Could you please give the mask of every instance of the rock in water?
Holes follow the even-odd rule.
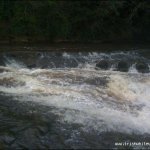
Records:
[[[51,69],[50,63],[50,59],[48,57],[44,57],[40,59],[36,62],[36,65],[37,67],[42,69],[46,69],[50,67]]]
[[[71,58],[69,59],[65,59],[64,62],[64,67],[72,68],[76,68],[78,66],[78,62],[75,60]]]
[[[136,68],[138,72],[144,73],[148,73],[149,71],[149,67],[147,63],[143,62],[140,62],[136,64]]]
[[[109,62],[106,60],[102,60],[100,61],[96,64],[96,68],[101,68],[99,69],[107,70],[109,67]]]
[[[118,61],[117,69],[118,71],[127,72],[128,72],[129,68],[129,66],[128,62],[124,61],[120,61],[119,63]]]
[[[36,68],[36,64],[32,64],[27,66],[29,69]]]

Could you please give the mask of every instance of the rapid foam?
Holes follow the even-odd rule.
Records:
[[[150,123],[149,119],[150,113],[150,78],[149,74],[143,74],[130,72],[124,73],[119,72],[110,70],[104,71],[96,70],[91,67],[79,68],[50,69],[30,69],[24,68],[20,65],[13,61],[14,65],[9,65],[0,67],[5,70],[10,70],[0,73],[0,78],[1,84],[9,79],[13,79],[12,85],[0,84],[0,92],[10,95],[14,96],[16,100],[23,101],[33,101],[45,105],[52,106],[56,108],[52,112],[59,115],[62,122],[75,123],[81,124],[85,130],[92,128],[101,132],[104,131],[116,131],[130,133],[135,132],[141,134],[150,133]],[[70,57],[69,54],[63,54],[63,57]],[[91,57],[95,57],[98,55],[94,53],[93,55],[88,55]]]

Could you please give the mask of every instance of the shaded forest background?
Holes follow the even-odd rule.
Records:
[[[60,0],[13,0],[0,0],[0,41],[7,41],[11,42],[22,41],[32,42],[45,41],[49,42],[70,41],[100,41],[100,42],[128,40],[150,41],[150,2],[145,0],[146,1],[136,0],[137,1],[131,0],[122,1],[112,0],[108,1],[92,0],[71,1],[67,0],[66,1]]]

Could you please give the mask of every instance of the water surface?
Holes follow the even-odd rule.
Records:
[[[150,139],[150,122],[149,118],[150,114],[150,72],[144,73],[139,72],[136,68],[136,63],[143,62],[150,66],[150,62],[147,49],[140,51],[142,50],[123,50],[98,52],[93,50],[92,51],[76,51],[78,52],[54,51],[49,52],[45,51],[34,52],[28,51],[0,52],[0,130],[0,147],[3,148],[117,148],[114,142],[148,142]],[[118,70],[118,63],[121,61],[127,62],[129,65],[128,72],[123,72]],[[105,70],[96,67],[96,65],[100,60],[104,60],[109,63],[109,67]],[[128,148],[127,146],[123,148]]]

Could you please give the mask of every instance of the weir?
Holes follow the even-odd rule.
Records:
[[[34,52],[6,52],[0,54],[0,102],[1,104],[0,109],[1,113],[0,117],[4,124],[0,126],[1,138],[4,144],[8,142],[10,147],[17,148],[23,147],[28,148],[27,143],[31,148],[40,147],[52,147],[47,139],[52,139],[55,145],[66,148],[69,147],[84,147],[90,148],[96,143],[100,148],[108,144],[103,141],[107,137],[110,141],[111,147],[116,140],[117,143],[117,138],[126,137],[130,140],[131,135],[135,135],[132,138],[136,140],[143,135],[145,135],[141,139],[148,138],[149,140],[150,130],[150,123],[149,119],[150,113],[150,80],[149,67],[150,63],[149,59],[143,56],[137,51],[121,51],[119,52],[108,52],[104,53],[96,52]],[[3,130],[4,126],[8,131],[7,137]],[[113,135],[114,139],[109,139],[109,135]],[[95,140],[95,143],[90,143],[89,140]],[[32,137],[32,143],[27,139]],[[20,135],[21,138],[16,138]],[[23,116],[19,119],[17,118]]]

